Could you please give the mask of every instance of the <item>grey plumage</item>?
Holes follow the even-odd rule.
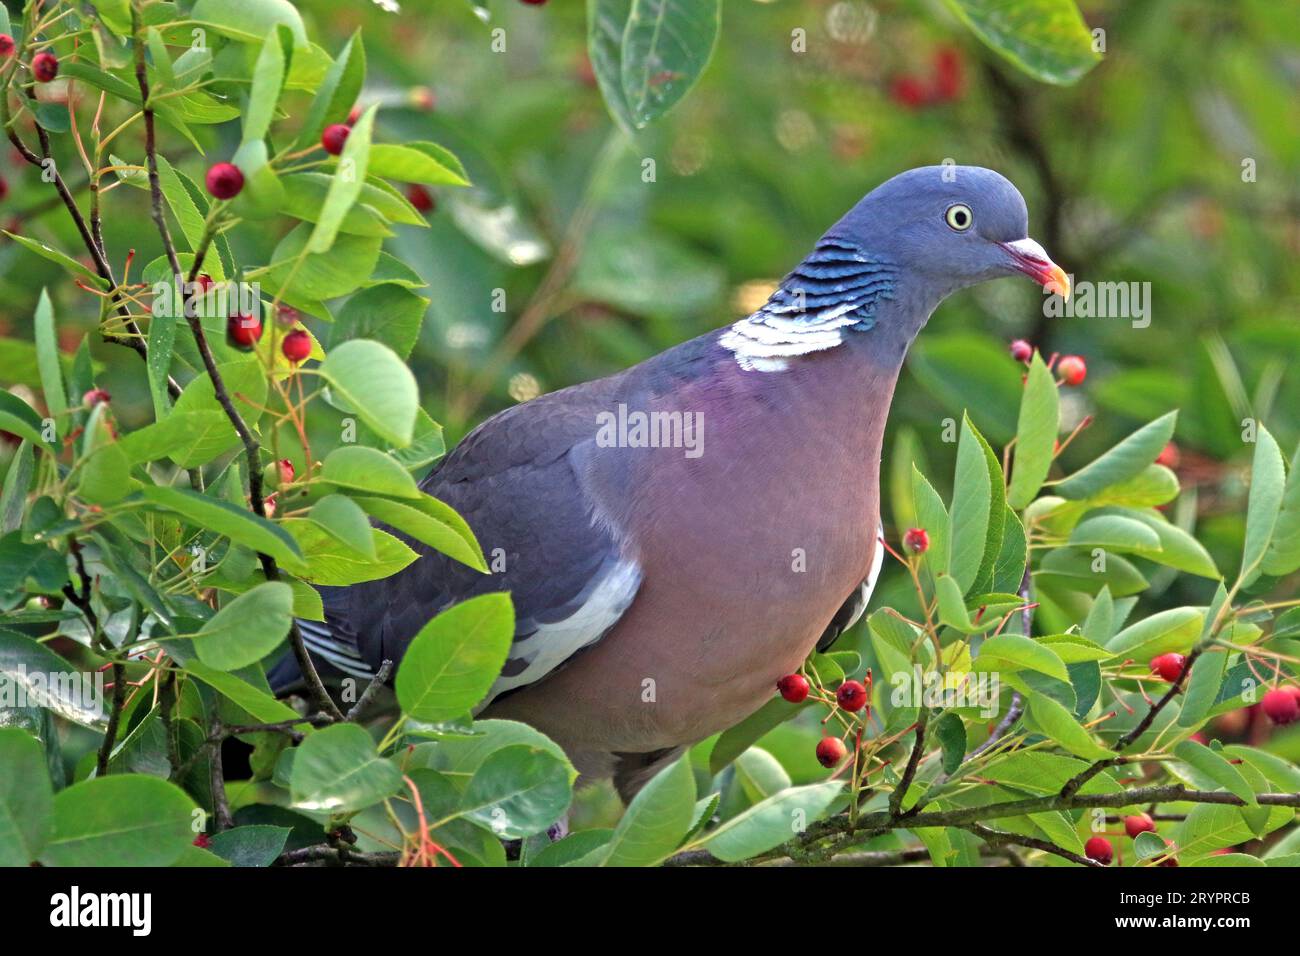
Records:
[[[954,290],[1000,275],[1061,273],[1027,236],[1025,203],[1013,186],[995,172],[971,167],[928,167],[899,175],[871,192],[834,226],[758,312],[610,377],[565,389],[509,409],[480,424],[420,485],[464,516],[498,570],[485,576],[407,539],[422,558],[392,578],[341,589],[323,588],[328,628],[309,628],[309,640],[344,666],[398,658],[424,622],[456,602],[490,591],[510,591],[518,620],[514,646],[487,713],[526,720],[557,739],[587,776],[613,776],[626,796],[678,750],[741,719],[769,698],[775,678],[794,670],[813,646],[826,646],[862,615],[878,570],[879,466],[885,418],[906,349],[940,301]],[[600,440],[600,421],[618,409],[662,415],[697,415],[705,444],[696,458],[677,447],[609,446]],[[974,222],[959,230],[951,222],[954,204],[967,208]]]

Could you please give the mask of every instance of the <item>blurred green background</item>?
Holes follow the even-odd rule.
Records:
[[[941,442],[942,422],[966,409],[995,446],[1012,436],[1021,383],[1005,344],[1025,336],[1043,351],[1082,354],[1090,367],[1086,384],[1067,391],[1068,418],[1098,417],[1064,456],[1072,467],[1163,411],[1179,406],[1180,523],[1193,526],[1224,567],[1236,566],[1250,447],[1241,441],[1242,418],[1262,419],[1288,451],[1300,437],[1300,376],[1287,374],[1300,349],[1300,5],[1257,0],[1158,0],[1081,3],[1088,27],[1104,31],[1105,59],[1072,87],[1036,83],[987,49],[938,1],[728,0],[718,47],[701,81],[678,107],[633,140],[617,130],[605,109],[587,60],[585,5],[491,0],[486,21],[462,0],[406,1],[397,15],[365,2],[299,1],[313,37],[332,52],[361,27],[372,79],[361,100],[380,103],[380,137],[392,142],[432,138],[460,155],[476,187],[433,193],[428,230],[403,225],[387,248],[428,281],[429,310],[412,361],[429,414],[446,426],[448,445],[489,413],[534,395],[617,370],[751,311],[836,219],[876,184],[903,169],[947,160],[993,167],[1014,180],[1029,201],[1031,233],[1078,282],[1150,282],[1150,326],[1136,329],[1127,318],[1046,318],[1035,286],[1012,278],[961,293],[940,307],[910,358],[894,404],[884,470],[928,460],[941,487],[953,455]],[[40,288],[49,286],[68,351],[93,329],[96,305],[56,267],[0,237],[0,385],[35,385],[30,320]],[[5,149],[0,223],[62,249],[80,247],[51,189]],[[105,230],[110,248],[146,263],[161,253],[142,191],[116,188],[107,198]],[[128,429],[151,419],[143,367],[129,351],[93,342],[119,418]],[[234,151],[236,130],[202,127],[208,160],[169,134],[163,151],[193,174]],[[288,223],[235,233],[236,256],[249,264],[266,260]],[[1161,606],[1203,599],[1204,582],[1167,575],[1144,598]],[[312,446],[320,457],[338,437],[335,424],[319,414]],[[887,577],[874,603],[889,602],[904,581]],[[801,29],[807,50],[791,51]]]

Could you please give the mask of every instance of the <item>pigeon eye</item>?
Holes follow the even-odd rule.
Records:
[[[964,231],[971,226],[973,219],[971,209],[966,204],[954,204],[947,209],[945,216],[946,223],[955,230]]]

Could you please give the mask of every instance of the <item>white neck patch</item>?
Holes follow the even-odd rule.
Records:
[[[762,308],[735,323],[719,337],[719,345],[733,352],[737,362],[745,371],[778,372],[787,368],[789,358],[838,347],[844,340],[845,330],[864,331],[874,326],[876,305],[882,300],[891,298],[898,270],[891,263],[866,255],[854,245],[841,240],[824,238],[815,250],[782,283]]]

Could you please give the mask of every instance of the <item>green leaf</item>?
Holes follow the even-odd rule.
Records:
[[[15,531],[0,537],[0,594],[21,590],[29,590],[49,594],[57,593],[68,580],[67,561],[63,555],[43,543],[29,543],[24,541],[21,532]]]
[[[264,582],[232,600],[207,621],[195,637],[194,646],[202,663],[219,670],[235,670],[260,660],[277,647],[284,639],[290,628],[293,614],[293,592],[285,582]]]
[[[1122,630],[1107,642],[1106,646],[1115,656],[1143,661],[1160,654],[1168,652],[1188,653],[1200,633],[1205,609],[1185,606],[1166,609],[1141,620]]]
[[[308,38],[301,16],[289,0],[197,0],[191,12],[191,18],[215,27],[224,35],[244,43],[258,43],[279,23],[289,28],[295,41],[295,48],[308,46]]]
[[[1071,534],[1068,542],[1071,546],[1088,547],[1102,547],[1110,550],[1160,552],[1160,538],[1156,531],[1137,519],[1119,514],[1101,514],[1086,518],[1077,525]]]
[[[1020,0],[1013,4],[992,0],[945,0],[948,6],[985,44],[1026,73],[1043,82],[1064,85],[1073,84],[1097,64],[1102,57],[1093,49],[1092,37],[1082,16],[1073,0]]]
[[[52,832],[52,811],[53,790],[43,748],[36,738],[16,727],[0,727],[0,810],[0,867],[25,867],[38,859]]]
[[[3,489],[0,493],[0,536],[20,529],[27,507],[27,497],[35,469],[35,458],[31,441],[23,440],[14,454],[6,471],[3,482]]]
[[[409,356],[416,343],[429,300],[393,283],[384,283],[358,292],[345,303],[329,331],[326,341],[327,348],[332,349],[351,339],[372,339],[390,347],[401,359]]]
[[[1195,727],[1203,720],[1217,701],[1227,672],[1228,656],[1227,652],[1211,651],[1202,654],[1194,663],[1187,679],[1186,687],[1178,717],[1178,725],[1185,728]],[[1227,597],[1224,585],[1220,581],[1218,593],[1206,616],[1206,627],[1217,612],[1217,608]]]
[[[344,545],[373,560],[377,558],[371,524],[361,507],[350,498],[339,494],[329,494],[317,501],[309,511],[309,518]]]
[[[266,144],[262,139],[244,140],[230,160],[245,176],[245,187],[232,202],[232,208],[237,215],[248,219],[261,220],[272,218],[284,204],[284,192],[275,169],[272,165]]]
[[[90,675],[78,670],[62,657],[25,635],[0,628],[0,677],[10,688],[23,691],[29,700],[76,724],[103,733],[106,725],[101,699]],[[45,678],[51,674],[68,674],[69,678],[51,682]]]
[[[1278,444],[1261,424],[1257,431],[1246,517],[1246,531],[1241,570],[1241,585],[1248,586],[1259,577],[1262,565],[1277,523],[1286,483],[1285,466]]]
[[[366,425],[381,437],[399,447],[407,446],[412,440],[418,404],[418,390],[413,374],[399,356],[386,346],[371,340],[358,339],[344,343],[331,351],[318,369],[320,375],[330,383],[333,399],[340,399],[358,415]]]
[[[306,247],[312,253],[325,253],[332,247],[345,218],[361,194],[372,150],[371,141],[373,127],[378,105],[374,103],[362,113],[346,140],[324,202]]]
[[[620,55],[620,78],[633,126],[640,130],[668,111],[681,100],[702,74],[712,55],[720,29],[721,0],[633,0],[623,30]]]
[[[967,592],[977,579],[985,553],[992,495],[989,471],[983,447],[968,417],[963,417],[962,430],[958,444],[950,527],[948,569],[963,593]]]
[[[484,697],[499,675],[508,655],[514,633],[514,610],[508,594],[492,593],[471,598],[444,611],[421,628],[407,649],[396,676],[395,691],[403,712],[408,718],[433,723],[465,713]]]
[[[1158,551],[1152,552],[1146,549],[1137,549],[1140,555],[1168,567],[1216,580],[1222,577],[1208,551],[1188,532],[1157,515],[1143,512],[1133,512],[1131,517],[1141,522],[1156,533],[1160,546]]]
[[[635,125],[623,86],[621,68],[623,35],[634,0],[587,0],[588,53],[598,85],[610,113],[622,129],[631,134]]]
[[[290,780],[290,788],[293,805],[298,808],[338,814],[360,810],[396,794],[403,788],[402,775],[396,766],[379,755],[374,742],[364,728],[352,723],[330,725],[309,735],[295,751]]]
[[[942,623],[965,633],[969,633],[979,629],[971,621],[965,606],[961,589],[952,575],[939,575],[935,582],[935,587],[939,616]]]
[[[172,406],[168,386],[168,381],[176,334],[178,320],[172,317],[154,316],[150,322],[148,335],[147,376],[156,421],[162,421]]]
[[[800,713],[808,704],[791,704],[778,696],[771,699],[747,718],[722,733],[715,742],[709,756],[709,773],[715,776],[770,731]]]
[[[327,71],[316,93],[295,145],[299,149],[311,148],[319,144],[324,128],[332,124],[345,122],[360,93],[366,73],[366,59],[360,31],[356,30],[349,39]]]
[[[233,674],[211,668],[199,661],[189,660],[184,663],[185,671],[206,684],[246,712],[257,722],[276,723],[292,720],[300,716],[296,711],[264,691]],[[311,728],[304,723],[300,728],[308,732]]]
[[[486,573],[488,568],[479,544],[469,527],[449,506],[426,494],[409,502],[367,497],[359,497],[354,499],[367,513],[436,550],[470,567]]]
[[[44,426],[42,420],[31,406],[10,391],[0,390],[0,430],[8,431],[39,446],[49,453],[57,455],[57,449],[43,436]]]
[[[286,69],[285,52],[281,45],[278,27],[272,27],[265,35],[254,68],[248,102],[243,121],[243,142],[263,140],[268,133],[282,88]]]
[[[685,755],[656,774],[639,792],[625,811],[604,850],[600,866],[651,866],[660,862],[675,851],[690,829],[694,818],[696,790],[689,759]]]
[[[1287,575],[1300,568],[1300,447],[1291,462],[1278,516],[1261,567],[1262,573],[1279,577]]]
[[[949,550],[948,545],[950,520],[942,499],[913,463],[911,475],[911,486],[917,526],[927,531],[931,544],[922,559],[929,567],[933,576],[948,572]]]
[[[191,826],[198,809],[192,799],[176,785],[156,777],[125,774],[89,779],[73,785],[55,795],[53,802],[53,833],[40,858],[45,865],[79,867],[154,867],[171,865],[192,843],[195,833]]]
[[[95,271],[85,266],[78,260],[35,239],[10,232],[6,230],[4,234],[20,245],[63,268],[72,275],[84,279],[93,287],[104,288],[106,284]]]
[[[43,394],[49,414],[56,419],[67,410],[66,394],[62,378],[52,306],[46,289],[42,288],[34,316],[34,337]]]
[[[967,737],[965,725],[962,720],[955,712],[945,712],[934,725],[934,736],[940,742],[942,767],[945,774],[953,774],[964,760],[967,747]]]
[[[225,412],[214,409],[201,410],[175,411],[151,425],[125,435],[119,444],[132,463],[143,463],[170,457],[180,468],[190,468],[205,464],[239,440]],[[213,451],[219,445],[221,450]]]
[[[1176,758],[1190,765],[1250,805],[1256,805],[1255,794],[1240,772],[1222,756],[1195,740],[1187,739],[1174,746],[1173,753]]]
[[[305,563],[298,575],[314,584],[324,586],[344,586],[386,577],[396,573],[417,560],[418,556],[410,547],[392,535],[378,529],[370,529],[376,557],[371,558],[344,544],[314,521],[308,519],[286,518],[280,525],[293,536],[305,556]]]
[[[213,834],[210,840],[210,851],[236,867],[269,867],[281,853],[292,830],[288,827],[265,825],[240,826]]]
[[[190,250],[196,249],[201,241],[205,227],[205,211],[200,211],[184,180],[165,157],[158,155],[157,159],[160,184],[165,200],[179,224]],[[210,275],[219,281],[225,278],[220,257],[214,256],[206,260],[205,264]],[[153,321],[157,322],[160,318],[155,314]]]
[[[1111,752],[1096,742],[1087,731],[1062,704],[1042,694],[1035,693],[1029,696],[1027,720],[1034,728],[1059,744],[1070,753],[1087,760],[1097,760],[1112,756]]]
[[[1039,354],[1035,351],[1031,361],[1019,411],[1014,461],[1007,502],[1015,509],[1022,509],[1033,500],[1050,470],[1054,455],[1054,447],[1059,427],[1059,391],[1054,379]]]
[[[1053,488],[1056,493],[1068,499],[1088,498],[1109,487],[1131,479],[1142,473],[1170,441],[1176,424],[1177,412],[1170,412],[1137,430],[1080,470],[1054,484]]]
[[[320,475],[321,480],[345,489],[406,499],[418,499],[422,495],[409,473],[391,457],[375,449],[356,445],[343,445],[330,452],[323,464]]]
[[[826,813],[843,789],[842,781],[828,781],[823,783],[791,788],[774,795],[725,822],[697,843],[716,858],[725,862],[737,862],[767,851],[793,839]]]
[[[273,557],[287,566],[297,568],[302,567],[303,555],[293,537],[275,524],[248,511],[224,501],[188,489],[155,486],[143,488],[140,493],[145,500],[156,507],[180,514],[198,526]]]
[[[1063,681],[1069,680],[1065,662],[1049,646],[1024,636],[1005,633],[986,639],[982,644],[973,664],[979,668],[1002,672],[1012,672],[1025,669],[1033,670]]]
[[[376,144],[371,148],[368,168],[371,175],[405,182],[439,186],[465,186],[469,184],[455,157],[436,144],[425,142],[412,142],[403,145],[387,144]]]
[[[500,839],[518,839],[542,832],[563,815],[573,797],[569,764],[546,749],[521,744],[504,747],[490,754],[475,771],[466,790],[460,812],[476,822],[487,827]]]

